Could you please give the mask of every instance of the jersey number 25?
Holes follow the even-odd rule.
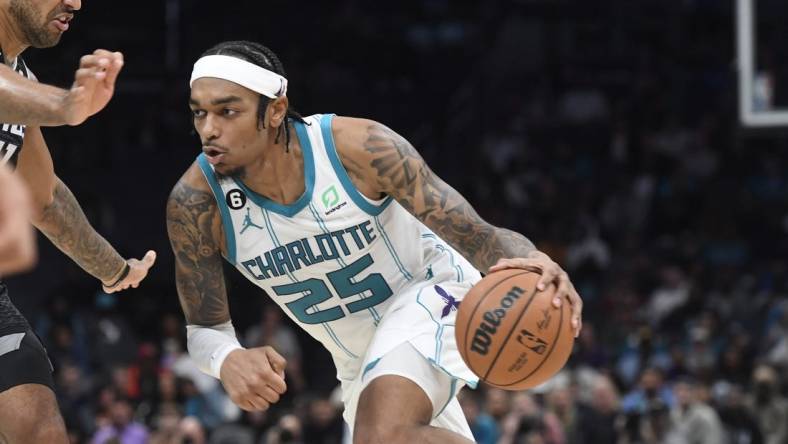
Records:
[[[360,299],[346,304],[347,311],[353,313],[370,308],[388,299],[394,293],[380,273],[372,273],[358,282],[353,282],[353,278],[373,264],[371,256],[367,254],[344,268],[328,273],[327,278],[338,296],[343,299],[368,292],[369,296]],[[300,322],[307,324],[315,324],[328,322],[339,319],[345,316],[343,309],[338,306],[318,311],[315,306],[330,299],[332,294],[325,282],[316,278],[311,278],[307,280],[273,287],[274,292],[280,296],[301,293],[305,296],[285,304]],[[312,312],[307,311],[312,307]]]

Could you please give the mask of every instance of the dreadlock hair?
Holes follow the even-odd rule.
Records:
[[[273,51],[261,44],[249,41],[227,41],[218,44],[204,52],[201,57],[212,55],[225,55],[235,57],[254,64],[274,72],[286,78],[287,77],[283,66],[281,62]],[[288,106],[286,113],[286,118],[282,125],[278,128],[275,140],[275,143],[279,143],[280,137],[284,126],[285,140],[285,148],[289,152],[290,132],[288,122],[292,120],[306,123],[304,119],[299,113]],[[265,129],[264,117],[268,105],[272,99],[261,94],[258,109],[258,116],[259,124]]]

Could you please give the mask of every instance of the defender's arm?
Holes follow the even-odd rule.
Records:
[[[0,64],[0,111],[0,121],[29,125],[53,126],[67,124],[64,105],[68,94],[67,90],[44,84],[25,78],[5,65]]]
[[[77,125],[105,107],[114,93],[115,82],[124,62],[121,53],[100,49],[82,57],[71,88],[67,90],[39,83],[22,76],[5,65],[0,64],[0,122],[37,126]]]
[[[71,258],[83,269],[106,284],[111,283],[124,269],[126,261],[90,224],[75,197],[64,183],[55,175],[50,153],[38,127],[27,127],[25,145],[19,156],[17,171],[29,187],[33,202],[33,224],[49,238],[57,247]]]

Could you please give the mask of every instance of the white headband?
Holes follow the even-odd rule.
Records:
[[[270,98],[274,98],[286,95],[287,87],[287,79],[276,73],[262,67],[238,58],[224,55],[210,55],[201,58],[195,63],[190,80],[190,87],[198,78],[209,77],[223,79],[233,82]]]

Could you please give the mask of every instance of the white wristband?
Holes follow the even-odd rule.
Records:
[[[231,322],[224,323],[208,327],[193,325],[187,325],[187,348],[190,356],[194,361],[199,369],[205,373],[219,379],[222,365],[229,353],[238,349],[243,349],[236,337],[234,328]]]

